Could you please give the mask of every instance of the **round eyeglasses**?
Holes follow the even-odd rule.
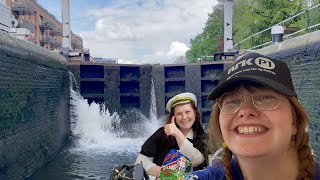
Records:
[[[246,95],[250,95],[253,104],[258,110],[263,111],[268,111],[273,110],[277,108],[281,102],[279,98],[280,95],[270,92],[266,92],[252,93],[254,94],[249,93],[241,94],[234,92],[229,92],[224,94],[218,99],[217,103],[221,111],[227,114],[230,114],[235,113],[241,108],[244,103],[244,96]]]

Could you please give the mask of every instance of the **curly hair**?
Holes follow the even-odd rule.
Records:
[[[299,173],[297,177],[298,180],[304,179],[305,180],[309,180],[313,178],[315,169],[315,158],[312,152],[311,147],[309,143],[309,135],[306,129],[308,125],[309,121],[308,117],[306,112],[299,101],[298,101],[297,97],[288,97],[290,103],[292,107],[292,109],[295,125],[297,128],[297,133],[292,140],[292,146],[296,151],[298,156],[298,160],[299,164],[298,165]],[[224,141],[222,136],[220,127],[219,122],[219,118],[220,110],[218,106],[214,104],[213,110],[210,117],[209,126],[209,144],[215,144],[214,146],[221,146]],[[227,146],[224,150],[224,154],[222,160],[224,165],[225,177],[226,180],[233,180],[230,162],[233,154],[231,150]]]

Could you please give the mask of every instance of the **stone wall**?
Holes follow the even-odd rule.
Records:
[[[152,77],[154,81],[154,85],[156,94],[157,112],[158,117],[166,115],[168,113],[165,108],[167,102],[170,98],[179,93],[186,92],[190,92],[196,95],[197,99],[197,106],[199,110],[202,117],[202,123],[206,126],[210,116],[212,110],[213,102],[208,100],[207,101],[207,96],[212,89],[217,86],[220,75],[224,69],[228,67],[232,62],[230,61],[216,61],[212,62],[205,63],[185,64],[180,64],[154,65],[152,68]]]
[[[319,162],[320,152],[320,78],[319,74],[320,66],[320,31],[316,31],[308,34],[284,41],[284,42],[267,47],[256,52],[268,55],[284,60],[288,65],[290,69],[293,80],[294,85],[300,101],[305,108],[309,116],[310,122],[309,130],[311,135],[311,143]]]
[[[66,59],[58,54],[30,43],[15,38],[0,31],[0,126],[0,179],[23,179],[52,158],[68,139],[70,133],[69,124],[69,75],[68,73]]]
[[[133,114],[128,115],[128,113],[137,110],[147,117],[149,116],[150,107],[151,101],[150,102],[151,88],[151,65],[132,65],[106,64],[100,63],[94,64],[86,62],[77,62],[73,61],[69,63],[69,69],[73,74],[79,86],[81,95],[89,101],[87,102],[105,103],[107,108],[111,113],[116,112],[120,115],[123,123],[130,122],[134,120],[134,119],[139,120],[140,113],[137,113],[138,117],[133,117]]]

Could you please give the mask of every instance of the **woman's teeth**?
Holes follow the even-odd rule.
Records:
[[[243,134],[251,134],[262,133],[266,131],[266,128],[259,126],[260,127],[254,126],[242,126],[237,128],[238,133]]]

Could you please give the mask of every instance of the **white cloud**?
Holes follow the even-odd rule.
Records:
[[[113,1],[117,3],[98,9],[92,9],[86,12],[87,17],[83,20],[95,19],[95,25],[92,30],[79,32],[84,41],[84,46],[90,49],[91,55],[95,57],[118,58],[120,63],[171,63],[179,56],[183,55],[188,49],[190,39],[194,37],[201,32],[208,17],[208,13],[212,12],[212,7],[216,2],[213,0],[191,0],[187,1],[183,0],[151,0],[139,2],[136,0],[126,1]]]
[[[102,38],[100,37],[106,36],[106,38],[109,38],[115,40],[134,40],[143,38],[143,35],[136,33],[134,33],[132,28],[127,25],[119,23],[111,24],[107,24],[109,23],[105,22],[105,19],[100,19],[96,22],[96,26],[95,31],[97,33],[96,40],[100,40]]]
[[[189,49],[186,45],[187,44],[182,43],[175,41],[177,42],[172,42],[170,45],[170,49],[168,53],[167,52],[167,56],[171,57],[172,56],[178,57],[180,56],[184,56],[186,51],[190,50]]]

